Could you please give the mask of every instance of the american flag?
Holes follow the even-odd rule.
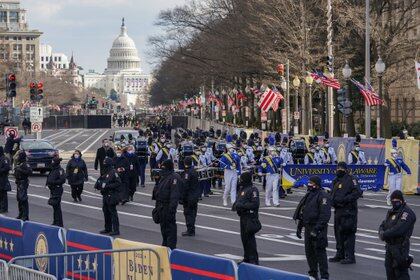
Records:
[[[230,107],[232,107],[235,103],[234,99],[229,95],[228,96],[228,100],[227,100],[229,108]]]
[[[236,98],[239,100],[245,100],[247,99],[245,94],[243,92],[239,91],[238,92],[236,95]]]
[[[371,85],[367,82],[366,81],[366,86],[365,86],[356,80],[352,78],[351,81],[352,82],[356,85],[363,96],[367,105],[370,106],[372,106],[383,105],[384,101],[381,99],[379,97],[374,90]]]
[[[320,70],[314,70],[311,74],[311,75],[317,83],[321,83],[326,86],[329,87],[331,87],[337,90],[341,88],[341,86],[338,80],[339,79],[331,78],[330,78],[324,75],[324,73]]]

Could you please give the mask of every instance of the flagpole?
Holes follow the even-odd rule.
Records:
[[[332,87],[328,87],[327,103],[328,105],[327,111],[328,113],[328,132],[330,137],[334,137],[334,110],[333,89]],[[333,53],[332,38],[333,34],[332,25],[332,0],[328,0],[327,7],[327,39],[328,55],[329,57],[333,57]],[[332,74],[333,77],[333,71],[331,74]]]
[[[366,5],[365,14],[366,18],[365,35],[365,85],[367,86],[370,81],[370,0],[366,0]],[[371,138],[371,108],[366,102],[365,104],[365,134],[367,138]]]
[[[289,59],[287,59],[286,66],[286,99],[287,101],[286,106],[286,110],[287,120],[286,125],[287,133],[289,133],[290,129],[291,120],[290,109],[290,63]]]

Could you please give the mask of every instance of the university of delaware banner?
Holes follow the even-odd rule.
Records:
[[[332,188],[332,182],[336,176],[336,165],[288,165],[284,167],[282,179],[282,185],[284,188],[299,187],[308,183],[310,177],[315,176],[319,176],[322,180],[323,188]],[[363,191],[369,190],[374,191],[378,191],[382,189],[384,184],[385,170],[385,165],[348,165],[349,168]]]

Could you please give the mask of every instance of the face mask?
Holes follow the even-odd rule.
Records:
[[[326,144],[325,147],[328,148],[331,146],[328,144]]]
[[[393,201],[391,202],[393,207],[393,209],[397,210],[398,209],[401,207],[402,203],[402,202],[398,200],[399,201]]]
[[[355,147],[355,150],[358,151],[360,150],[360,147]]]
[[[399,157],[398,156],[398,154],[396,153],[392,153],[392,157],[395,158]]]
[[[117,158],[118,157],[121,157],[122,154],[120,153],[116,153]]]
[[[315,150],[313,149],[309,151],[312,153],[315,153]]]
[[[316,189],[316,186],[314,184],[310,183],[307,185],[308,192],[309,191],[311,191]]]
[[[135,153],[133,152],[135,151],[132,150],[128,151],[128,154],[132,154],[131,155]]]
[[[229,149],[229,152],[232,153],[234,152],[234,149],[230,148],[232,149]]]
[[[346,173],[346,171],[344,170],[337,170],[337,174],[336,172],[337,176],[338,177],[343,177]]]
[[[108,147],[109,145],[109,143],[104,143],[104,147]]]
[[[160,142],[163,143],[166,141],[163,139],[161,139]]]
[[[320,147],[317,147],[316,150],[319,151],[320,149]]]
[[[74,154],[74,158],[76,159],[80,158],[80,155],[78,154]]]

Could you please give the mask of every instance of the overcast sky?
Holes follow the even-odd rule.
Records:
[[[119,35],[121,23],[121,18],[125,16],[129,36],[134,40],[139,51],[143,69],[148,73],[152,70],[152,66],[147,62],[147,40],[149,36],[157,33],[158,29],[153,26],[160,10],[170,8],[184,4],[186,0],[21,0],[22,5],[27,11],[29,25],[30,29],[38,29],[44,33],[41,38],[41,42],[49,44],[53,47],[53,51],[64,53],[70,56],[74,52],[76,63],[86,70],[91,69],[101,72],[105,69],[106,63],[113,40]]]

